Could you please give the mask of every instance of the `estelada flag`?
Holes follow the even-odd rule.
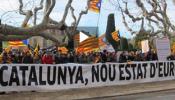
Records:
[[[92,0],[90,1],[89,10],[96,12],[97,13],[101,12],[100,11],[101,5],[101,0]]]
[[[111,33],[112,37],[115,41],[119,41],[120,39],[119,31],[115,31]]]

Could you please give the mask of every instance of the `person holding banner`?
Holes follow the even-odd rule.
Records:
[[[142,53],[140,51],[136,51],[135,54],[134,61],[143,61],[144,60],[142,56]]]
[[[23,59],[22,57],[22,63],[28,64],[32,64],[33,63],[33,59],[30,53],[31,52],[26,52],[24,55]]]
[[[127,62],[128,55],[127,55],[125,51],[121,53],[119,57],[119,63],[122,63]]]
[[[107,61],[107,50],[104,50],[102,54],[101,53],[102,63],[108,62]]]
[[[8,55],[6,51],[4,51],[2,55],[2,63],[4,64],[8,63]]]
[[[146,54],[145,61],[153,61],[158,60],[158,58],[156,52],[153,50],[152,50],[147,53]]]
[[[48,52],[44,54],[42,58],[42,63],[45,64],[53,64],[54,62],[53,56],[49,53]]]
[[[33,63],[40,64],[41,63],[41,59],[40,55],[39,55],[34,52],[33,61]]]
[[[101,59],[99,54],[97,54],[99,53],[95,54],[95,59],[94,63],[97,63],[101,62]]]

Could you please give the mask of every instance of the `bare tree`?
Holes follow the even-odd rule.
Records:
[[[175,26],[170,20],[170,18],[167,13],[167,1],[169,0],[134,0],[135,3],[138,9],[139,11],[140,9],[140,14],[138,15],[134,15],[134,14],[130,12],[130,10],[128,6],[128,4],[130,0],[110,0],[111,2],[111,4],[115,5],[120,10],[122,17],[124,25],[128,31],[129,31],[133,34],[137,34],[142,33],[142,34],[146,33],[149,35],[148,37],[158,36],[158,34],[161,35],[170,37],[173,36],[173,32],[175,32]],[[138,30],[136,30],[129,25],[128,20],[129,19],[131,20],[133,24],[137,23],[138,24],[139,22],[140,29]]]
[[[61,21],[59,22],[54,20],[50,18],[50,15],[54,8],[57,0],[40,0],[40,4],[37,8],[36,6],[33,11],[31,10],[23,10],[24,6],[23,0],[19,0],[19,12],[20,14],[25,16],[25,18],[22,23],[21,26],[22,27],[17,27],[1,23],[0,24],[0,40],[4,41],[15,40],[22,40],[27,39],[34,36],[40,36],[46,39],[52,40],[52,41],[57,43],[57,45],[64,45],[62,41],[60,41],[55,37],[51,35],[45,30],[52,29],[53,29],[65,31],[65,32],[70,39],[75,32],[78,25],[83,14],[87,14],[88,12],[88,11],[90,0],[87,0],[87,6],[85,10],[81,11],[78,17],[76,17],[74,13],[74,9],[72,5],[73,0],[68,0],[68,2],[66,5],[64,13]],[[74,20],[74,21],[71,26],[66,25],[65,21],[69,12],[70,10],[71,12],[71,14]],[[39,10],[44,10],[44,14],[41,23],[37,24],[37,14]],[[34,20],[33,22],[34,26],[27,28],[25,28],[29,21],[33,16]],[[45,1],[45,6],[44,4]]]

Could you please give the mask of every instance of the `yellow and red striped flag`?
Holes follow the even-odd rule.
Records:
[[[100,12],[101,4],[101,0],[92,0],[90,1],[89,10],[90,10],[94,12],[99,13]]]
[[[90,37],[84,41],[80,43],[76,49],[77,49],[77,52],[87,52],[92,51],[98,48],[99,47],[98,42],[98,38],[94,37],[96,36],[91,36],[93,37]]]

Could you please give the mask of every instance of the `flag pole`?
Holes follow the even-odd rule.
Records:
[[[99,27],[100,13],[101,12],[99,12],[97,24],[96,35],[96,37],[98,37]]]
[[[96,37],[98,37],[99,27],[98,28],[100,19],[101,13],[102,1],[103,0],[100,0],[100,5],[98,17],[97,24]]]

